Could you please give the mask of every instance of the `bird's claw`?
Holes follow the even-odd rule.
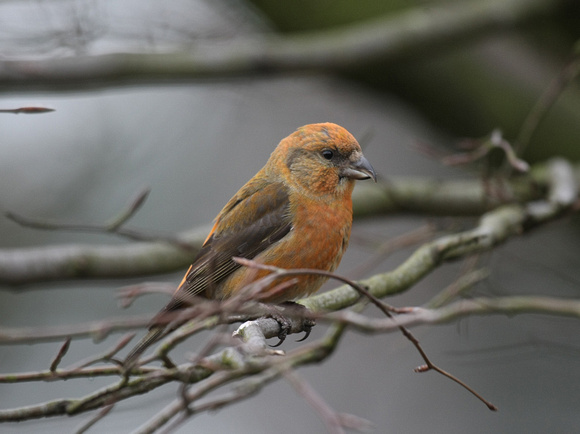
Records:
[[[292,330],[292,321],[282,313],[276,312],[271,312],[268,316],[276,320],[280,326],[280,330],[277,336],[280,341],[274,345],[269,345],[273,348],[280,346],[285,340],[287,336]],[[301,329],[305,332],[305,336],[296,341],[301,342],[308,338],[312,330],[312,328],[316,323],[314,319],[305,317],[302,317]],[[303,306],[293,302],[287,302],[283,304],[285,308],[297,311],[309,311]]]
[[[302,338],[299,339],[295,342],[301,342],[307,339],[309,336],[311,332],[314,325],[316,325],[316,321],[314,319],[308,318],[304,318],[303,321],[302,327],[305,334]]]
[[[274,345],[269,346],[273,348],[280,346],[285,340],[288,334],[291,330],[291,323],[288,318],[280,314],[270,314],[269,316],[277,321],[280,327],[280,330],[277,336],[280,342]]]

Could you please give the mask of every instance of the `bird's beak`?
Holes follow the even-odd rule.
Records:
[[[347,166],[342,169],[341,174],[343,176],[351,179],[362,180],[372,178],[376,183],[376,174],[372,166],[364,156],[361,156],[358,160],[352,162]]]

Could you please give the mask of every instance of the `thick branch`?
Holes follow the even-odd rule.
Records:
[[[177,239],[194,247],[190,252],[169,243],[159,242],[139,242],[123,245],[68,245],[14,249],[0,249],[0,285],[20,285],[57,280],[130,277],[170,272],[187,267],[205,238],[206,230],[192,230],[177,235]],[[484,186],[476,180],[444,181],[437,182],[431,179],[413,178],[390,178],[386,184],[362,186],[354,191],[355,218],[398,212],[411,212],[446,215],[479,215],[496,207],[502,203],[502,199],[486,198]],[[537,165],[528,176],[515,179],[510,185],[513,202],[527,202],[544,196],[551,179],[549,165]],[[576,182],[580,184],[580,165],[576,165],[573,172]]]
[[[60,245],[44,247],[9,249],[0,249],[0,284],[9,285],[17,285],[58,280],[96,278],[111,278],[163,273],[171,272],[189,265],[205,238],[205,231],[195,230],[179,234],[178,239],[193,248],[184,250],[173,243],[159,242],[138,242],[122,245]]]
[[[328,314],[323,320],[342,322],[360,331],[370,333],[384,333],[398,330],[399,326],[410,327],[429,324],[444,324],[467,316],[496,314],[509,316],[519,314],[533,313],[575,318],[580,320],[580,301],[572,299],[538,296],[513,296],[509,297],[462,299],[436,309],[416,308],[408,314],[400,315],[393,319],[389,318],[373,318],[357,314],[350,311],[345,311]]]
[[[85,412],[94,409],[150,391],[170,381],[183,381],[187,383],[197,383],[207,378],[216,371],[226,368],[219,376],[212,376],[212,382],[203,384],[188,395],[188,403],[235,379],[260,372],[267,373],[262,383],[259,376],[248,379],[246,389],[240,385],[236,390],[248,392],[244,396],[251,394],[278,377],[289,368],[322,361],[332,353],[347,324],[364,332],[379,333],[398,331],[400,326],[410,327],[425,324],[440,324],[471,315],[542,313],[580,318],[580,303],[574,300],[535,296],[519,296],[521,297],[480,298],[469,300],[460,300],[436,309],[417,308],[409,313],[392,318],[371,318],[346,311],[325,315],[324,320],[341,323],[341,326],[331,328],[330,333],[322,340],[305,345],[291,352],[277,364],[276,359],[247,357],[242,354],[258,354],[260,348],[266,348],[265,338],[271,333],[263,333],[262,328],[279,327],[274,319],[261,319],[256,322],[247,323],[239,334],[251,347],[244,349],[227,348],[203,360],[201,365],[185,364],[172,369],[154,368],[139,368],[150,373],[124,384],[112,385],[80,398],[56,400],[52,402],[7,410],[0,410],[0,421],[15,421]],[[60,377],[52,372],[38,373],[9,374],[5,376],[5,382],[38,380],[43,378],[53,380]],[[64,378],[89,377],[96,375],[117,375],[120,369],[96,367],[77,371]],[[166,411],[155,416],[166,421],[184,409],[184,402],[179,400],[167,407]],[[252,340],[260,341],[257,346]],[[272,336],[278,332],[273,330]],[[249,331],[254,327],[254,332]]]
[[[477,227],[471,230],[445,236],[421,246],[404,262],[394,270],[373,276],[357,283],[367,288],[375,297],[382,298],[405,291],[439,266],[444,262],[489,250],[510,238],[521,235],[525,230],[550,221],[568,211],[576,199],[577,189],[571,166],[561,160],[554,160],[549,165],[552,181],[550,188],[548,201],[534,202],[525,206],[516,204],[505,205],[482,216]],[[0,342],[25,342],[32,340],[61,340],[69,336],[96,335],[102,337],[114,330],[133,328],[140,323],[128,321],[115,321],[117,322],[90,324],[86,327],[77,326],[74,330],[57,328],[51,331],[27,329],[3,330],[0,336]],[[313,312],[336,311],[355,304],[361,297],[360,292],[346,285],[303,300],[300,302]],[[273,336],[279,332],[279,324],[274,320],[265,319],[263,330],[267,337]],[[183,335],[180,339],[185,338],[188,334],[181,329]],[[194,331],[200,325],[192,326]]]
[[[486,251],[536,225],[548,222],[568,211],[572,206],[577,197],[577,181],[571,166],[557,158],[548,164],[547,176],[551,179],[548,196],[550,200],[532,202],[527,205],[511,204],[502,206],[483,215],[477,227],[471,230],[447,236],[425,244],[415,251],[413,255],[397,268],[392,271],[376,275],[368,279],[358,282],[369,289],[373,295],[379,298],[403,292],[419,281],[443,262]],[[312,311],[324,311],[337,310],[352,305],[360,298],[360,293],[348,285],[304,300],[303,304]]]
[[[104,55],[28,61],[14,60],[0,62],[0,90],[36,91],[40,89],[73,89],[152,82],[190,80],[264,73],[313,70],[339,70],[363,64],[379,58],[383,61],[391,61],[428,52],[499,29],[512,27],[516,24],[555,10],[565,4],[568,0],[487,0],[479,1],[444,3],[427,8],[421,7],[393,16],[340,29],[286,36],[270,35],[210,44],[198,43],[193,51],[156,54],[120,53]]]
[[[580,313],[580,304],[576,301],[539,297],[508,297],[499,299],[462,300],[433,310],[417,308],[407,314],[384,320],[369,319],[348,311],[332,315],[326,319],[342,321],[342,326],[333,327],[334,333],[322,343],[307,345],[292,352],[277,365],[268,357],[259,358],[243,356],[264,349],[270,326],[280,327],[272,318],[259,320],[270,325],[242,326],[237,334],[247,342],[247,352],[231,347],[204,359],[198,364],[188,364],[133,379],[125,378],[119,383],[107,387],[79,399],[65,399],[18,409],[0,411],[0,420],[13,421],[66,414],[70,415],[108,406],[114,403],[151,390],[173,380],[181,381],[187,384],[199,382],[211,376],[209,381],[204,382],[191,392],[185,392],[182,399],[150,423],[150,427],[163,425],[176,414],[187,409],[191,402],[233,380],[263,372],[270,371],[269,379],[274,379],[289,368],[325,359],[335,347],[347,323],[368,331],[388,331],[422,323],[446,322],[459,317],[472,314],[541,312],[578,317]],[[547,201],[533,203],[527,206],[505,205],[484,215],[475,229],[454,235],[447,236],[422,246],[404,263],[394,271],[375,276],[360,283],[368,287],[373,295],[381,297],[405,290],[444,261],[489,249],[511,237],[519,234],[526,228],[550,221],[570,209],[577,197],[577,186],[571,166],[559,159],[549,164],[550,187]],[[338,310],[359,301],[359,292],[349,287],[343,287],[305,300],[302,303],[315,312]],[[53,361],[52,377],[58,373]],[[212,376],[216,370],[223,371]]]

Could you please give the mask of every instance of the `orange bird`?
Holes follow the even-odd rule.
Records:
[[[323,123],[303,126],[280,142],[263,168],[232,197],[215,219],[215,223],[195,260],[188,270],[173,297],[154,319],[148,333],[130,353],[125,362],[128,367],[142,352],[165,332],[166,326],[159,324],[159,318],[171,312],[187,307],[194,295],[211,299],[222,300],[232,296],[246,285],[267,275],[269,271],[248,269],[234,261],[232,257],[241,257],[281,268],[312,268],[332,272],[337,268],[348,245],[352,223],[352,193],[355,181],[371,178],[376,181],[375,171],[364,156],[356,139],[344,128],[332,123]],[[294,283],[282,290],[263,297],[259,300],[270,303],[287,302],[313,294],[328,278],[315,275],[296,276]],[[264,294],[271,288],[266,286]]]

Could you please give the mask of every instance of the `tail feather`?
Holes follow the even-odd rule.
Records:
[[[165,330],[165,326],[152,326],[147,333],[137,344],[130,352],[123,363],[126,368],[130,368],[150,345],[151,345],[161,338]]]
[[[181,300],[177,300],[172,299],[151,321],[148,332],[136,345],[128,354],[123,364],[126,370],[129,370],[146,349],[165,335],[173,331],[180,326],[184,322],[171,322],[174,318],[176,312],[183,307],[183,303]]]

